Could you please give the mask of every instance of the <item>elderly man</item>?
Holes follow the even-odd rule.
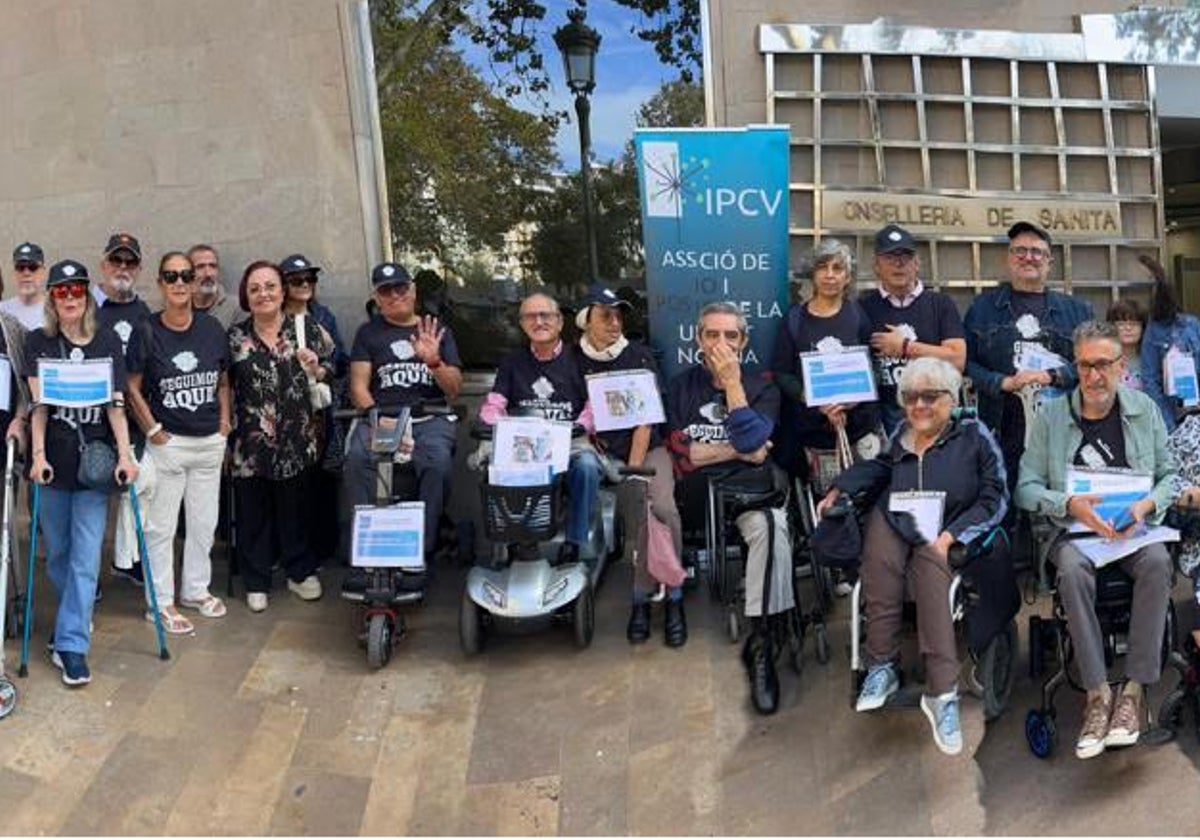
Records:
[[[25,242],[15,248],[12,255],[16,287],[16,294],[0,303],[0,311],[11,315],[19,321],[25,329],[31,331],[43,326],[46,272],[44,266],[44,254],[42,248],[35,243]]]
[[[535,292],[520,303],[519,320],[529,344],[510,353],[500,362],[493,387],[480,410],[480,418],[490,426],[507,414],[543,417],[550,420],[572,421],[584,427],[589,433],[593,431],[592,414],[585,383],[575,350],[562,341],[563,316],[556,301],[548,295]],[[572,445],[567,477],[568,505],[565,540],[561,548],[560,562],[569,563],[579,560],[581,546],[585,544],[598,495],[602,471],[599,459],[591,445],[576,437]]]
[[[354,407],[364,412],[376,408],[385,416],[405,407],[414,408],[425,402],[445,402],[457,398],[462,384],[461,363],[453,334],[434,318],[417,316],[417,290],[405,266],[387,261],[375,267],[370,276],[379,313],[357,330],[351,351],[349,393]],[[419,499],[424,502],[426,554],[431,554],[436,548],[438,524],[450,491],[457,428],[452,419],[438,415],[414,417],[412,433],[414,444],[412,462],[416,472]],[[345,493],[350,506],[372,504],[376,489],[376,466],[369,449],[369,427],[359,423],[347,446]]]
[[[199,312],[204,312],[216,318],[226,331],[243,315],[236,299],[228,295],[221,280],[221,269],[219,255],[214,246],[207,244],[196,244],[187,250],[187,257],[191,261],[196,280],[192,296],[193,310]]]
[[[1177,465],[1167,449],[1167,433],[1151,397],[1119,386],[1124,367],[1121,342],[1114,324],[1087,320],[1073,331],[1073,351],[1080,384],[1065,397],[1048,401],[1034,419],[1028,446],[1021,459],[1016,501],[1021,508],[1049,516],[1062,527],[1075,521],[1100,536],[1116,540],[1127,538],[1142,521],[1160,522],[1173,500]],[[1051,551],[1082,683],[1087,692],[1082,728],[1075,747],[1079,759],[1094,757],[1107,747],[1131,745],[1138,740],[1144,686],[1159,680],[1161,647],[1171,579],[1171,559],[1163,544],[1150,544],[1115,562],[1134,579],[1125,685],[1114,700],[1107,679],[1103,640],[1095,611],[1096,571],[1091,562],[1071,542],[1062,540]],[[1152,490],[1128,509],[1136,523],[1120,533],[1095,510],[1100,497],[1068,492],[1067,469],[1127,468],[1151,478]]]
[[[903,417],[895,396],[900,373],[908,360],[924,357],[938,358],[949,362],[962,372],[966,361],[966,346],[961,320],[953,301],[946,295],[926,289],[919,278],[921,264],[914,239],[908,231],[896,225],[888,225],[876,233],[874,245],[874,271],[879,284],[878,294],[864,294],[859,301],[872,324],[871,346],[875,354],[881,411],[885,430],[890,435]]]
[[[706,304],[699,313],[696,336],[704,361],[684,370],[668,383],[667,408],[670,447],[685,498],[695,499],[710,475],[719,475],[724,482],[767,491],[779,485],[779,469],[769,462],[770,438],[778,421],[781,397],[778,388],[765,377],[743,373],[740,357],[748,342],[748,324],[740,308],[732,302]],[[779,689],[769,618],[795,608],[790,544],[785,513],[781,507],[741,512],[735,522],[749,548],[745,569],[745,613],[751,620],[752,630],[741,653],[750,683],[752,702],[759,713],[770,714],[778,709]]]
[[[1088,304],[1045,287],[1053,262],[1050,234],[1028,221],[1019,221],[1010,228],[1007,267],[1010,281],[976,296],[964,318],[968,356],[966,371],[978,392],[980,418],[996,433],[1002,450],[1011,491],[1015,485],[1020,457],[1025,445],[1026,429],[1024,401],[1037,399],[1040,388],[1071,389],[1077,382],[1072,366],[1072,330],[1093,316]],[[1055,357],[1064,361],[1054,366]]]
[[[136,288],[141,269],[142,253],[139,240],[128,233],[119,232],[111,235],[106,244],[100,266],[100,283],[93,286],[100,305],[99,320],[101,329],[111,330],[119,340],[128,365],[129,337],[152,315],[149,307],[138,297]],[[117,527],[114,536],[113,574],[141,585],[142,573],[129,494],[119,494]],[[130,438],[139,471],[136,487],[142,511],[148,510],[155,484],[152,459],[143,458],[145,439],[138,424],[130,424]]]

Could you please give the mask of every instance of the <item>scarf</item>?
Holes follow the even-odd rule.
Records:
[[[623,335],[606,348],[602,350],[598,350],[590,343],[586,334],[580,336],[580,348],[586,357],[596,362],[610,362],[619,356],[629,344],[629,340]]]

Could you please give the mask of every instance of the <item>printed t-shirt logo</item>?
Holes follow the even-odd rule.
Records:
[[[545,376],[541,376],[531,385],[531,390],[541,399],[545,400],[554,394],[555,390],[553,385]]]
[[[415,351],[411,343],[408,339],[399,339],[391,343],[390,348],[397,359],[401,361],[406,361],[415,357]]]
[[[191,351],[183,351],[173,356],[172,361],[176,368],[184,373],[189,373],[195,370],[199,363],[197,356]]]

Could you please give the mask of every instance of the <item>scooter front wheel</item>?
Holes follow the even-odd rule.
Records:
[[[573,604],[572,611],[574,635],[576,645],[580,648],[586,648],[591,644],[594,633],[594,598],[592,588],[589,583],[583,587]]]
[[[15,686],[6,676],[0,675],[0,719],[6,718],[12,712],[16,705],[17,699],[17,691]]]
[[[367,657],[368,665],[373,669],[380,669],[390,661],[394,640],[393,626],[389,617],[384,614],[374,614],[368,619],[367,636]]]
[[[460,644],[464,653],[469,656],[477,655],[482,650],[484,638],[482,621],[481,608],[474,602],[469,593],[464,591],[459,614],[459,628]]]

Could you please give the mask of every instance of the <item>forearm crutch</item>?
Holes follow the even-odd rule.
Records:
[[[20,662],[18,671],[18,675],[23,678],[28,676],[29,645],[32,625],[35,582],[35,562],[37,547],[40,507],[41,484],[35,480],[32,484],[33,489],[30,544],[28,556],[28,568],[25,586],[25,611]]]
[[[128,485],[139,553],[142,563],[144,588],[152,610],[159,652],[159,659],[168,660],[170,656],[166,643],[165,634],[158,606],[156,592],[153,580],[153,573],[142,523],[136,489],[131,481]]]

